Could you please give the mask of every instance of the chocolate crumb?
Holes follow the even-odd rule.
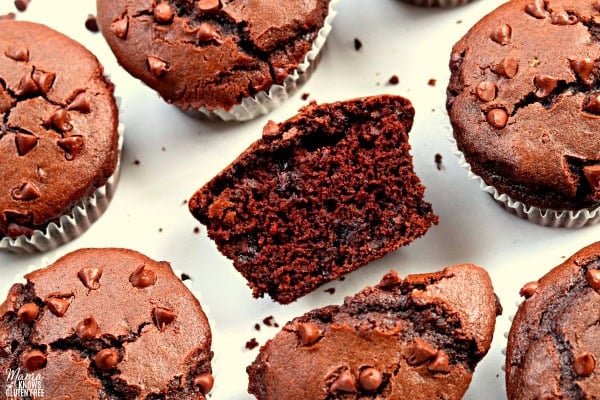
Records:
[[[182,273],[181,275],[181,279],[182,281],[191,280],[191,279],[190,275],[186,274],[187,273]]]
[[[3,20],[15,20],[16,14],[12,12],[2,15],[0,15],[0,21]]]
[[[246,342],[245,347],[247,350],[251,350],[259,346],[258,342],[257,342],[256,338],[251,338],[250,340]]]
[[[343,276],[338,279],[340,281],[344,281],[346,278]]]
[[[308,99],[309,95],[309,93],[303,93],[301,97],[302,100],[304,101]]]
[[[91,32],[95,33],[99,32],[99,29],[95,15],[89,14],[88,15],[85,22],[85,27]]]
[[[159,227],[158,231],[160,234],[163,230],[163,228],[161,227]]]
[[[30,0],[15,0],[14,2],[15,6],[18,10],[22,12],[26,11],[27,8],[30,2]]]
[[[432,79],[434,78],[430,79],[429,78],[428,85],[433,87],[434,86],[435,86],[437,82],[436,79]]]
[[[133,165],[140,165],[140,160],[136,159],[135,159],[133,163],[135,164]]]
[[[329,288],[327,289],[323,290],[331,295],[333,295],[335,292],[335,288]]]
[[[194,227],[193,231],[196,235],[197,234],[200,232],[200,228],[198,227]]]
[[[438,153],[436,154],[435,155],[435,160],[436,166],[438,170],[442,170],[443,169],[442,160],[442,155]]]
[[[189,200],[185,199],[182,201],[182,205],[186,205],[188,201]]]
[[[259,323],[255,323],[254,328],[256,331],[260,331],[260,325]]]
[[[389,78],[388,83],[388,84],[393,85],[397,85],[399,83],[399,79],[397,75],[393,75]]]
[[[270,327],[275,327],[279,326],[275,323],[274,318],[273,316],[269,316],[265,318],[264,318],[262,322],[267,326]]]
[[[354,47],[356,51],[359,51],[362,47],[362,42],[357,38],[355,38],[354,41]]]
[[[164,146],[162,146],[161,149],[161,151],[165,152],[166,151],[166,147]]]
[[[461,20],[458,20],[457,19],[456,24],[460,24],[464,21]]]

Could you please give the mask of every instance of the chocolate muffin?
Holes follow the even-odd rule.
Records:
[[[314,60],[330,27],[326,19],[332,13],[329,0],[248,0],[230,1],[208,0],[165,0],[155,1],[97,0],[97,19],[102,32],[118,61],[127,71],[157,91],[163,99],[184,109],[198,109],[208,115],[240,120],[250,119],[275,107],[283,97],[287,97],[286,88],[292,89],[300,75],[308,71],[308,54]],[[275,91],[267,95],[275,87]]]
[[[174,274],[168,262],[156,262],[139,253],[124,249],[82,249],[64,256],[48,267],[26,274],[27,284],[13,284],[6,301],[0,306],[0,393],[7,393],[17,371],[37,378],[44,393],[43,399],[204,399],[214,383],[211,368],[211,330],[199,302]]]
[[[233,261],[234,266],[247,280],[256,298],[266,293],[280,303],[288,303],[326,283],[360,267],[420,237],[437,221],[430,204],[423,200],[424,188],[413,170],[408,137],[415,110],[406,98],[385,95],[319,105],[314,102],[302,109],[299,114],[279,124],[270,121],[264,128],[262,138],[254,143],[231,164],[196,192],[188,203],[191,213],[207,227],[209,237],[215,241],[219,250]]]
[[[579,210],[594,210],[600,203],[600,138],[596,133],[600,128],[600,92],[598,88],[600,49],[598,32],[600,25],[600,2],[592,0],[513,0],[502,5],[481,20],[453,47],[450,63],[451,76],[448,88],[447,107],[457,144],[471,170],[496,192],[495,197],[520,215],[527,217],[533,207],[536,222],[569,226]],[[546,221],[540,219],[550,211],[555,216]],[[587,213],[577,225],[590,223]],[[573,212],[567,215],[559,214],[564,210]]]
[[[28,22],[0,20],[0,112],[3,122],[0,126],[0,185],[0,247],[21,248],[27,251],[47,249],[77,236],[104,211],[112,194],[112,188],[116,182],[116,172],[119,153],[118,111],[113,94],[113,86],[103,75],[103,69],[94,55],[73,40],[45,26]],[[94,203],[89,199],[97,194],[103,198]],[[56,225],[49,229],[51,222]]]
[[[490,279],[486,271],[470,264],[447,267],[442,271],[428,274],[410,275],[403,280],[393,271],[385,275],[378,285],[366,288],[357,294],[346,298],[343,305],[313,310],[287,323],[279,333],[262,347],[255,361],[247,369],[249,377],[249,392],[259,400],[275,399],[298,400],[368,399],[395,400],[407,399],[422,400],[436,399],[455,400],[461,399],[468,388],[475,367],[490,348],[496,317],[502,310],[495,297]]]
[[[596,399],[600,393],[600,371],[596,373],[596,364],[600,357],[600,241],[580,250],[560,265],[554,268],[539,280],[525,285],[520,293],[525,299],[518,308],[509,333],[506,357],[506,385],[508,399]]]

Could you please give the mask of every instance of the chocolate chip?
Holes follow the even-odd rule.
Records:
[[[11,195],[14,200],[23,201],[30,201],[38,199],[41,195],[39,190],[33,183],[27,182],[23,182],[19,187],[15,188],[11,191]]]
[[[437,355],[438,351],[432,345],[425,341],[419,338],[414,340],[413,345],[412,353],[407,361],[409,365],[418,365],[433,359]]]
[[[77,335],[82,339],[90,339],[96,336],[98,330],[98,326],[96,320],[91,316],[83,319],[77,326],[75,330]]]
[[[52,128],[59,132],[66,132],[71,130],[72,126],[70,123],[70,117],[67,111],[61,108],[54,111],[44,122],[44,126],[48,128]]]
[[[533,281],[526,284],[520,289],[519,294],[526,299],[527,299],[534,295],[537,290],[539,286],[539,284],[537,281]]]
[[[575,373],[579,376],[586,377],[591,375],[595,368],[595,360],[594,355],[588,352],[584,352],[574,359],[573,366]]]
[[[152,270],[148,269],[143,265],[141,265],[131,274],[129,278],[129,282],[135,287],[140,289],[148,287],[155,284],[157,278],[155,273]]]
[[[23,358],[23,362],[27,370],[31,372],[36,371],[45,367],[47,361],[47,357],[40,350],[34,349],[24,354]]]
[[[593,85],[595,78],[592,74],[593,69],[595,65],[594,61],[590,58],[581,58],[583,59],[571,60],[569,64],[575,73],[584,84],[589,85]]]
[[[29,59],[29,51],[27,48],[23,47],[9,47],[4,53],[6,56],[16,61],[21,62],[27,62]]]
[[[110,28],[113,33],[119,38],[125,40],[127,37],[128,32],[129,18],[128,16],[125,16],[112,22]]]
[[[95,363],[97,367],[103,370],[107,370],[113,368],[117,365],[118,361],[118,353],[113,349],[101,349],[96,355],[94,359]]]
[[[592,288],[592,289],[596,291],[600,291],[600,270],[596,269],[589,269],[586,273],[586,278],[588,282],[588,283]]]
[[[515,76],[518,71],[518,60],[515,58],[510,56],[503,59],[500,63],[496,64],[493,68],[493,72],[500,75],[504,76],[507,78],[511,79]]]
[[[512,30],[511,25],[505,24],[499,27],[491,33],[491,39],[497,43],[504,46],[511,42]]]
[[[446,352],[442,350],[439,350],[436,355],[434,360],[428,364],[427,368],[430,372],[445,373],[449,373],[450,369],[448,356]]]
[[[22,305],[17,312],[17,316],[22,322],[29,323],[35,320],[39,313],[39,307],[34,303],[27,303]]]
[[[558,80],[550,75],[543,74],[539,74],[534,77],[534,83],[537,88],[535,95],[539,98],[544,98],[548,97],[557,86]]]
[[[30,2],[30,0],[15,0],[14,2],[15,6],[18,10],[22,12],[26,11],[27,8]]]
[[[354,376],[347,370],[343,370],[331,385],[330,392],[335,394],[340,393],[351,393],[356,392],[356,385]]]
[[[152,74],[156,77],[160,77],[166,72],[170,70],[170,67],[167,62],[164,61],[157,57],[152,56],[148,56],[147,60],[147,64],[148,68]]]
[[[562,10],[556,10],[558,11],[553,11],[551,15],[551,20],[552,24],[559,25],[572,25],[578,22],[578,18],[574,15],[569,15],[566,11]]]
[[[535,0],[532,2],[528,3],[525,7],[525,12],[538,19],[546,18],[544,17],[548,16],[548,12],[545,9],[545,7],[544,0]]]
[[[70,301],[72,297],[68,298],[58,297],[51,297],[46,300],[46,305],[51,312],[58,317],[64,316],[68,309],[70,305]]]
[[[103,272],[101,268],[92,266],[82,268],[78,273],[78,277],[84,285],[86,287],[91,290],[96,290],[100,288],[100,280]]]
[[[489,124],[496,128],[501,129],[505,127],[507,123],[508,119],[508,115],[506,111],[498,108],[490,110],[487,114],[487,120]]]
[[[33,72],[32,77],[33,80],[36,84],[41,92],[44,94],[48,93],[52,86],[55,80],[56,75],[53,73],[35,69]]]
[[[68,104],[66,109],[70,111],[71,110],[77,111],[84,114],[89,113],[91,109],[87,94],[85,92],[81,92]]]
[[[385,289],[390,289],[398,285],[403,281],[396,271],[392,270],[391,270],[383,276],[378,285],[380,288]]]
[[[173,10],[168,2],[164,1],[155,6],[153,12],[154,17],[157,22],[162,23],[169,23],[173,20],[174,16]]]
[[[85,139],[80,135],[72,135],[57,140],[57,144],[65,153],[65,160],[71,161],[75,159],[78,155],[84,148],[85,143]]]
[[[85,21],[85,27],[91,32],[95,33],[99,32],[99,28],[97,22],[97,20],[95,16],[89,13]]]
[[[311,345],[317,342],[317,341],[321,335],[321,330],[315,323],[305,322],[307,323],[302,323],[298,325],[298,335],[299,333],[301,343],[306,346]]]
[[[478,98],[482,101],[488,102],[494,100],[496,97],[497,92],[497,88],[495,84],[491,82],[487,81],[483,81],[478,84],[476,90],[476,94]]]
[[[207,22],[204,22],[199,25],[197,34],[199,42],[205,42],[220,38],[219,33],[212,24]]]
[[[155,324],[159,331],[164,331],[168,325],[174,321],[176,317],[175,313],[165,308],[161,307],[155,307],[153,310],[153,320]]]
[[[197,4],[197,8],[202,11],[209,12],[218,10],[220,5],[220,1],[218,0],[199,0]]]
[[[15,135],[15,143],[19,156],[23,156],[30,152],[36,145],[39,139],[34,135],[21,133],[20,132]]]
[[[214,378],[211,373],[206,373],[198,376],[194,378],[193,382],[193,386],[200,388],[201,393],[203,394],[207,394],[212,390],[214,383]]]
[[[381,372],[376,369],[372,367],[367,367],[360,372],[358,380],[358,383],[361,388],[368,392],[374,392],[378,389],[382,382],[383,378]]]
[[[600,94],[595,94],[585,100],[583,106],[583,110],[593,114],[600,115]]]
[[[437,170],[442,170],[443,168],[442,159],[443,159],[441,154],[437,153],[436,153],[434,157],[434,161],[436,165]]]
[[[33,79],[31,73],[26,73],[20,80],[14,93],[18,96],[27,96],[36,94],[39,92],[39,88]]]

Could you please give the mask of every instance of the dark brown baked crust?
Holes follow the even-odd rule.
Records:
[[[299,114],[280,124],[270,122],[265,126],[262,138],[253,144],[230,165],[194,194],[189,202],[190,212],[208,228],[208,233],[223,254],[233,260],[235,268],[243,274],[257,297],[267,293],[279,303],[288,303],[326,283],[392,251],[422,235],[437,221],[430,204],[423,201],[424,188],[413,171],[408,136],[412,123],[414,111],[409,101],[398,96],[378,96],[320,105],[312,104],[302,109]]]
[[[448,89],[447,107],[457,143],[474,172],[490,185],[527,205],[558,210],[589,208],[600,203],[600,96],[600,4],[595,0],[514,0],[504,4],[478,22],[453,48],[450,63],[451,77]]]
[[[297,400],[370,399],[391,400],[412,399],[417,400],[443,399],[448,400],[461,399],[469,385],[475,366],[489,350],[495,325],[495,318],[501,311],[495,297],[489,276],[485,270],[470,264],[447,267],[442,271],[428,274],[410,275],[403,280],[393,271],[385,275],[377,286],[366,288],[354,296],[346,298],[342,306],[331,306],[311,311],[287,323],[279,333],[262,347],[255,361],[247,369],[249,376],[249,392],[259,400],[276,399]]]
[[[596,365],[600,360],[600,262],[600,241],[582,249],[537,281],[525,285],[520,293],[526,298],[521,304],[513,320],[508,339],[506,359],[506,383],[508,399],[596,399],[600,392],[600,368]]]
[[[203,378],[211,382],[211,331],[207,320],[197,300],[174,274],[168,262],[156,262],[137,252],[123,249],[82,249],[66,255],[50,266],[26,275],[28,284],[15,284],[11,289],[7,299],[0,307],[0,392],[5,394],[8,373],[18,370],[41,375],[44,398],[55,399],[204,399],[200,383]],[[41,368],[35,368],[34,349],[42,352]],[[101,356],[112,353],[115,358],[106,360]]]
[[[0,126],[0,188],[0,237],[9,236],[31,235],[34,229],[43,230],[47,224],[68,213],[74,206],[87,198],[99,187],[103,186],[115,170],[118,156],[118,113],[113,94],[113,85],[104,78],[102,68],[97,59],[81,45],[48,27],[34,23],[0,20],[0,115],[2,119]]]
[[[98,25],[119,62],[127,71],[153,88],[167,101],[183,108],[229,109],[243,99],[268,89],[274,84],[281,84],[292,71],[296,70],[310,49],[327,15],[329,0],[243,0],[229,1],[207,0],[194,1],[190,0],[97,0]]]

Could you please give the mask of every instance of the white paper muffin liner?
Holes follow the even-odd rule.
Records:
[[[417,6],[426,7],[453,7],[466,4],[472,0],[401,0],[403,1]]]
[[[264,91],[259,92],[255,96],[243,98],[240,104],[234,105],[230,110],[220,109],[210,110],[204,107],[187,111],[193,115],[211,119],[221,119],[225,121],[247,121],[272,111],[289,98],[302,84],[306,82],[314,70],[318,62],[321,51],[326,42],[326,39],[332,27],[332,22],[337,14],[336,7],[340,0],[330,0],[329,5],[328,12],[323,25],[317,34],[317,36],[313,42],[312,47],[307,53],[297,69],[285,78],[283,85],[276,84],[272,85],[268,92]]]
[[[481,189],[490,194],[495,201],[508,211],[522,218],[543,226],[551,227],[578,228],[594,224],[600,221],[600,206],[591,209],[573,210],[559,210],[540,208],[534,206],[530,206],[514,199],[504,193],[499,192],[495,187],[489,185],[479,176],[473,173],[470,165],[466,160],[463,153],[458,148],[457,143],[452,134],[452,128],[447,138],[452,142],[454,154],[459,158],[459,163],[463,168],[467,169],[469,178],[478,182]]]
[[[74,206],[69,213],[60,217],[58,221],[49,223],[44,230],[35,230],[31,236],[24,235],[14,238],[6,236],[0,239],[0,251],[21,254],[49,251],[76,238],[85,232],[106,210],[114,194],[120,175],[121,156],[125,127],[123,123],[119,122],[118,127],[118,158],[114,172],[108,179],[105,185],[96,189],[92,195]],[[120,99],[116,98],[117,105],[120,106]]]

